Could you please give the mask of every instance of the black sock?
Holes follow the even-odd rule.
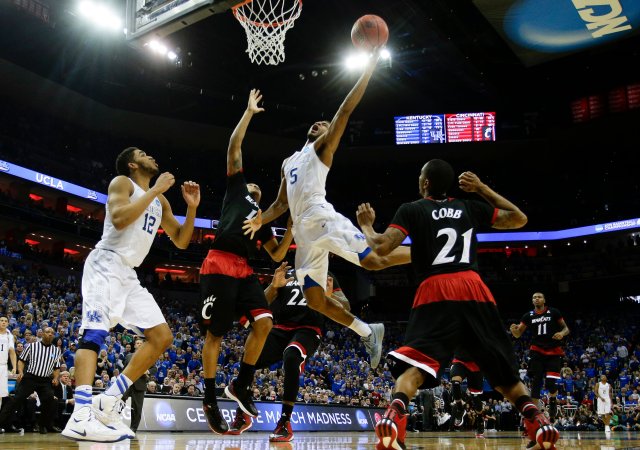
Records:
[[[454,400],[460,400],[462,399],[462,395],[461,384],[459,381],[453,381],[452,386],[452,396]]]
[[[406,409],[409,403],[409,399],[407,395],[401,392],[397,392],[393,394],[392,398],[392,402],[393,404],[393,400],[400,400],[402,403],[401,413],[404,414],[406,413]]]
[[[217,404],[215,378],[204,378],[204,403],[211,404]]]
[[[533,402],[531,397],[527,395],[523,395],[516,400],[515,405],[519,412],[527,419],[532,419],[535,415],[539,413],[537,406]]]
[[[294,405],[285,403],[283,403],[282,406],[282,411],[281,420],[283,419],[290,420],[294,407]]]
[[[255,372],[255,365],[251,365],[244,363],[246,362],[241,362],[241,364],[238,376],[235,382],[235,387],[236,391],[241,391],[239,390],[246,389],[252,383]]]

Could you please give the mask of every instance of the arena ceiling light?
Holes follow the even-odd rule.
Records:
[[[103,4],[89,0],[83,0],[79,2],[77,9],[79,15],[99,27],[113,31],[123,31],[122,19],[113,11]]]
[[[177,51],[170,50],[166,45],[156,40],[153,40],[144,44],[144,45],[153,52],[160,55],[165,56],[172,62],[177,62],[178,58],[178,54]]]
[[[345,60],[345,64],[346,68],[350,71],[354,71],[363,69],[365,67],[370,56],[368,53],[365,52],[351,53]],[[388,62],[391,60],[391,52],[386,48],[381,50],[380,55],[380,60]]]

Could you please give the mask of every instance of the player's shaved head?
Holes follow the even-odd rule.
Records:
[[[446,161],[439,159],[433,159],[426,163],[421,170],[421,179],[428,181],[428,195],[437,198],[444,198],[452,185],[455,177],[454,171],[451,165]]]

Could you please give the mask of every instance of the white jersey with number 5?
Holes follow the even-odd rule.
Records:
[[[290,210],[294,223],[298,221],[303,213],[312,206],[326,204],[326,181],[329,169],[319,158],[314,147],[314,143],[310,143],[300,150],[296,152],[284,162],[283,167],[284,175],[286,180],[288,201]]]
[[[122,230],[117,230],[113,225],[109,208],[107,204],[102,238],[95,247],[115,252],[120,256],[125,264],[131,267],[136,267],[140,265],[148,253],[152,244],[161,222],[162,218],[162,204],[156,196],[147,207],[144,213],[131,224]],[[134,191],[130,198],[132,202],[143,196],[146,192],[132,180],[130,180],[134,187]]]

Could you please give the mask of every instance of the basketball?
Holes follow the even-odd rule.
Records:
[[[385,21],[380,16],[370,14],[360,17],[354,24],[351,31],[351,38],[353,43],[356,48],[364,50],[371,50],[375,47],[379,47],[386,44],[389,36],[388,27]]]

